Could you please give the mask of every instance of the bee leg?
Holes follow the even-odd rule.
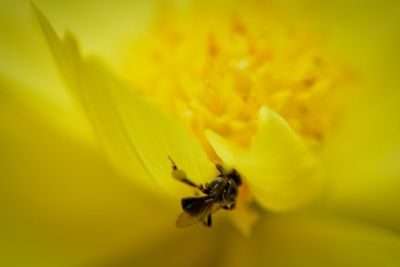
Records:
[[[235,208],[236,204],[236,203],[231,204],[233,205],[227,206],[223,206],[223,209],[227,210],[231,210]]]
[[[212,219],[211,215],[208,215],[207,220],[207,226],[210,227],[211,227],[212,223]]]
[[[209,194],[211,190],[210,185],[209,183],[205,183],[205,185],[204,187],[202,186],[201,185],[202,189],[201,191],[205,194],[207,195]]]
[[[208,217],[202,219],[202,222],[204,226],[211,227],[212,224],[212,220],[211,215],[206,216]]]
[[[222,176],[224,172],[223,171],[224,168],[223,168],[222,164],[216,163],[215,166],[216,168],[220,173]]]
[[[198,185],[188,179],[185,172],[182,170],[178,169],[177,165],[175,163],[169,155],[168,157],[172,164],[172,176],[176,179],[188,185],[198,189],[199,190],[204,193],[205,188],[201,185]]]

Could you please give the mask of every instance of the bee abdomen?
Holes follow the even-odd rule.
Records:
[[[197,214],[202,210],[208,198],[207,196],[203,197],[186,197],[181,200],[181,205],[183,210],[188,213],[192,215]]]

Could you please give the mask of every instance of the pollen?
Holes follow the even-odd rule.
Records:
[[[232,14],[214,16],[210,14],[209,20],[200,22],[198,17],[189,15],[179,19],[168,16],[169,20],[162,20],[143,36],[132,44],[124,56],[124,73],[142,91],[171,112],[191,131],[201,140],[211,157],[215,157],[204,136],[204,129],[210,129],[243,147],[248,147],[257,129],[259,107],[266,105],[281,115],[297,133],[313,147],[321,145],[339,117],[340,96],[344,93],[344,85],[348,78],[341,65],[326,51],[323,38],[294,26],[266,19],[254,12],[253,18]]]

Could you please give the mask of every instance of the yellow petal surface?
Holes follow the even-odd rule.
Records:
[[[303,205],[313,197],[320,185],[316,173],[316,160],[299,137],[293,132],[285,121],[277,114],[265,106],[260,109],[258,132],[253,141],[250,149],[246,150],[238,148],[211,131],[207,131],[206,135],[219,157],[236,168],[242,174],[255,198],[266,208],[273,211],[286,211]]]
[[[11,83],[18,80],[18,84],[23,84],[24,88],[15,92],[21,94],[27,104],[54,125],[58,127],[63,131],[68,133],[75,138],[84,140],[86,142],[93,142],[90,129],[80,115],[67,92],[63,87],[61,79],[59,78],[44,38],[37,31],[37,23],[33,23],[32,17],[29,6],[29,1],[23,0],[15,1],[1,1],[0,6],[0,30],[2,37],[0,44],[0,73],[4,82]]]
[[[45,94],[57,103],[61,103],[65,96],[61,90],[59,91],[52,90],[53,87],[59,85],[59,80],[57,79],[56,72],[52,66],[52,62],[43,41],[34,29],[32,21],[29,18],[29,1],[23,0],[15,1],[0,1],[0,30],[2,37],[2,41],[0,44],[0,56],[2,59],[0,63],[0,71],[6,75],[16,79],[26,84],[31,85]]]
[[[127,41],[132,39],[143,33],[147,28],[149,23],[153,17],[158,3],[157,1],[137,0],[133,1],[127,0],[105,1],[100,2],[95,0],[79,1],[69,1],[63,0],[59,1],[43,0],[37,0],[33,2],[39,6],[49,19],[57,32],[61,32],[66,28],[70,29],[75,34],[86,51],[90,51],[100,55],[111,62],[113,69],[117,69],[123,59],[121,51]],[[26,0],[16,0],[18,1],[30,3]]]
[[[41,115],[24,102],[20,94],[14,95],[14,92],[24,89],[13,85],[1,83],[0,90],[0,219],[0,266],[85,266],[89,262],[96,261],[126,247],[133,248],[148,244],[174,230],[174,222],[178,209],[176,202],[154,195],[144,193],[142,188],[132,186],[113,167],[102,154],[85,143],[75,140],[50,124],[45,120],[40,119]]]
[[[127,0],[107,1],[100,2],[95,0],[83,1],[64,1],[38,0],[33,2],[42,8],[52,21],[56,30],[60,31],[67,27],[73,30],[88,50],[98,53],[110,60],[117,66],[122,59],[120,53],[122,45],[128,39],[133,38],[143,31],[153,15],[154,1],[141,0],[132,2]],[[60,97],[60,92],[54,92],[51,87],[60,83],[54,70],[51,59],[40,35],[38,35],[33,26],[29,10],[30,0],[17,0],[13,1],[0,1],[0,30],[2,34],[2,41],[0,45],[0,53],[2,60],[0,64],[0,69],[27,83],[31,83],[36,86],[41,85],[46,85],[42,90],[48,94],[56,93],[55,97]]]
[[[262,222],[255,227],[253,235],[245,237],[236,235],[234,229],[230,226],[221,222],[211,229],[204,231],[200,228],[196,228],[189,232],[181,232],[159,240],[151,246],[146,246],[141,250],[130,250],[124,251],[105,261],[99,266],[132,266],[139,263],[145,266],[227,266],[237,267],[241,266],[258,267],[268,266],[275,267],[288,267],[297,266],[301,267],[340,266],[398,266],[400,259],[397,254],[400,247],[400,241],[396,234],[358,222],[345,221],[335,218],[312,214],[297,214],[279,214],[264,216]],[[154,251],[157,251],[157,257],[153,256]]]
[[[321,216],[296,214],[286,215],[281,214],[276,216],[266,216],[261,224],[256,227],[254,235],[248,238],[241,238],[233,237],[227,240],[225,250],[229,251],[223,261],[226,266],[252,266],[289,267],[293,266],[306,267],[313,267],[326,266],[330,267],[345,266],[386,266],[394,267],[400,265],[400,258],[398,254],[400,247],[400,240],[397,234],[382,229],[358,222],[344,221],[337,218]]]
[[[179,168],[183,169],[194,182],[203,182],[214,177],[217,172],[198,142],[181,126],[165,113],[158,109],[149,101],[137,93],[127,84],[119,80],[96,58],[83,58],[80,54],[73,36],[67,34],[63,41],[59,39],[45,17],[38,9],[34,8],[36,14],[48,41],[50,47],[65,79],[71,90],[86,111],[102,144],[110,155],[110,159],[126,173],[136,180],[151,186],[155,181],[165,189],[171,191],[175,191],[179,183],[171,177],[171,164],[168,159],[168,155],[175,161]]]

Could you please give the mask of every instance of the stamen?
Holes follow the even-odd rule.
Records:
[[[127,74],[142,90],[176,115],[203,143],[212,158],[216,158],[203,135],[204,129],[210,129],[243,147],[248,147],[257,129],[257,115],[260,107],[266,105],[280,114],[291,126],[299,134],[312,145],[319,146],[339,116],[339,109],[335,108],[339,105],[342,85],[348,77],[341,66],[329,57],[319,39],[314,36],[300,32],[291,27],[272,28],[267,25],[260,25],[234,15],[230,20],[222,20],[212,27],[198,24],[195,20],[188,19],[184,26],[170,21],[168,26],[164,25],[157,28],[147,36],[138,42],[126,58],[125,67]]]

